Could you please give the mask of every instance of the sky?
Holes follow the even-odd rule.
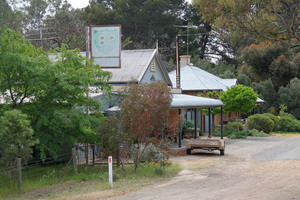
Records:
[[[81,8],[85,7],[89,4],[89,0],[68,0],[68,2],[73,6],[71,7],[77,8]],[[190,3],[191,3],[192,0],[185,0]]]

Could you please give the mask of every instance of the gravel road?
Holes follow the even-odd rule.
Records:
[[[231,140],[226,140],[226,147],[225,156],[220,156],[218,152],[193,151],[191,156],[178,157],[171,159],[175,163],[180,163],[184,168],[176,177],[169,181],[135,192],[127,194],[121,197],[117,197],[117,199],[128,200],[163,200],[170,199],[175,200],[179,199],[232,200],[236,199],[241,200],[260,200],[269,199],[284,200],[295,199],[300,200],[300,135],[286,136],[281,136],[280,135],[264,138],[258,138],[248,137],[247,139]]]

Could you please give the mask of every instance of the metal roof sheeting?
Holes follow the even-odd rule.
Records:
[[[224,106],[224,104],[219,100],[208,98],[195,96],[180,94],[173,94],[173,98],[172,100],[171,107],[172,109],[189,108],[198,108],[217,107]]]
[[[231,86],[236,84],[237,79],[223,79],[197,67],[187,65],[189,66],[185,66],[181,67],[180,72],[180,76],[181,82],[180,84],[183,91],[192,91],[211,90],[221,90],[226,91],[227,87],[231,87]],[[176,85],[176,71],[173,71],[169,73],[169,75],[173,85]]]
[[[102,70],[108,71],[112,73],[112,77],[109,82],[112,83],[116,82],[117,83],[124,82],[137,81],[139,82],[143,76],[151,62],[156,53],[156,49],[146,49],[142,50],[122,50],[121,53],[121,68],[106,68]]]

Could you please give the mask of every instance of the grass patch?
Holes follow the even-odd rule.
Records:
[[[164,181],[174,176],[181,170],[179,164],[173,164],[167,167],[164,167],[162,175],[155,174],[155,167],[150,163],[141,163],[135,173],[132,166],[126,166],[124,171],[120,168],[114,167],[114,187],[113,191],[109,188],[108,181],[108,166],[80,166],[80,174],[74,175],[71,165],[66,171],[65,174],[61,179],[60,175],[66,164],[62,165],[46,167],[33,167],[23,170],[22,175],[22,191],[19,198],[17,194],[17,190],[16,175],[13,176],[11,187],[8,187],[8,179],[5,172],[1,171],[0,176],[1,181],[0,186],[0,199],[36,199],[41,198],[45,199],[49,198],[68,199],[76,199],[76,196],[84,195],[88,193],[98,192],[107,193],[107,195],[118,194],[138,189],[144,186]]]

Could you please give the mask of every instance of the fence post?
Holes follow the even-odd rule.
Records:
[[[21,158],[17,158],[17,179],[18,191],[18,195],[20,195],[21,189],[22,177],[21,162]]]
[[[78,147],[77,145],[76,149],[77,163],[77,165],[78,173],[80,173],[80,159]]]
[[[121,160],[120,156],[121,158],[120,151],[120,147],[118,147],[117,152],[117,157],[116,155],[117,159],[117,166],[119,169],[120,165],[120,158]]]
[[[109,173],[109,184],[112,189],[113,187],[113,171],[112,164],[113,160],[112,162],[112,156],[109,156],[108,159],[108,167],[109,171],[108,169]]]
[[[92,145],[92,165],[95,166],[95,145],[96,144]]]
[[[72,149],[73,162],[73,166],[74,172],[76,175],[78,173],[77,166],[77,160],[76,149],[74,146]]]

